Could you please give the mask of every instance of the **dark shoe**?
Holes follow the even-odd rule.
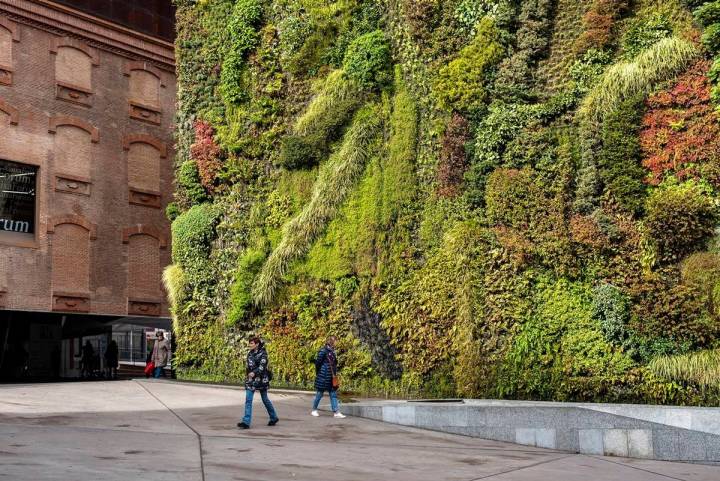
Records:
[[[250,426],[243,422],[239,422],[238,424],[237,422],[237,427],[241,429],[249,429],[250,427]]]
[[[268,426],[272,426],[276,425],[279,420],[280,419],[274,419],[276,420],[271,420],[268,422]]]

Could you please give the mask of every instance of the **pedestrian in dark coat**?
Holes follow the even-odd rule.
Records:
[[[245,413],[242,421],[237,424],[240,429],[247,429],[250,427],[252,415],[252,405],[255,391],[260,392],[261,398],[269,416],[268,426],[274,426],[279,420],[275,410],[267,394],[272,376],[269,367],[268,355],[263,343],[259,338],[255,337],[249,341],[249,346],[250,350],[247,355],[246,378],[245,384],[246,392]]]
[[[93,359],[95,354],[94,349],[89,339],[86,342],[82,349],[81,368],[81,377],[93,377]]]
[[[339,403],[337,396],[337,390],[338,386],[334,385],[333,380],[337,375],[338,362],[336,353],[334,348],[337,339],[333,336],[329,336],[325,345],[318,353],[315,360],[316,376],[315,384],[316,394],[313,403],[313,408],[310,415],[317,417],[319,416],[318,407],[325,391],[329,393],[331,408],[334,413],[334,418],[344,418],[345,416],[340,412]]]
[[[107,377],[111,379],[117,379],[118,357],[118,353],[119,353],[117,344],[115,340],[111,339],[107,347],[104,355],[106,363]]]

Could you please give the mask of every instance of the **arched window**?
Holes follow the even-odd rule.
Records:
[[[125,136],[123,144],[124,148],[127,152],[129,203],[157,208],[161,208],[160,180],[161,163],[167,154],[167,149],[165,144],[157,138],[142,134]]]
[[[139,225],[123,230],[123,242],[128,245],[128,314],[148,316],[159,316],[161,312],[162,301],[161,266],[160,249],[166,248],[166,242],[157,229],[149,226]]]
[[[128,99],[129,103],[130,118],[157,125],[161,124],[160,89],[162,86],[162,76],[159,69],[145,62],[137,61],[127,62],[125,69],[125,74],[129,79]]]
[[[14,68],[13,55],[13,43],[19,41],[19,34],[16,25],[12,22],[4,18],[0,18],[0,85],[12,85]]]
[[[54,169],[56,173],[55,182],[56,191],[86,195],[90,195],[90,189],[92,174],[92,165],[95,149],[94,144],[99,141],[98,129],[81,119],[65,116],[51,117],[49,131],[54,134]]]
[[[51,234],[53,310],[75,312],[90,312],[90,292],[91,252],[90,241],[96,238],[96,227],[80,216],[70,215],[49,219],[48,233]]]
[[[93,86],[92,81],[92,69],[100,63],[95,50],[78,40],[66,37],[54,41],[51,51],[55,56],[56,95],[58,99],[86,106],[92,105]]]

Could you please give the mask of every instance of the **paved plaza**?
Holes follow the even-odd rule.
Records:
[[[713,466],[586,456],[419,430],[359,418],[335,419],[326,411],[320,419],[309,416],[310,397],[306,394],[271,392],[281,422],[269,428],[264,408],[257,397],[252,430],[240,431],[236,427],[244,400],[243,390],[163,381],[118,381],[106,382],[0,385],[0,479],[17,481],[156,480],[220,481],[229,480],[437,481],[490,479],[496,481],[603,481],[720,480],[720,467]]]

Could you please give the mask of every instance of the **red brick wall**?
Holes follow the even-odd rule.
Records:
[[[129,292],[131,299],[149,299],[154,300],[161,297],[160,258],[160,252],[159,243],[157,239],[148,235],[141,234],[130,237],[128,245],[129,255],[128,280]]]
[[[146,58],[138,54],[140,42],[119,53],[116,36],[112,36],[114,44],[106,48],[99,41],[103,26],[85,25],[63,32],[63,24],[45,27],[5,13],[0,4],[0,31],[8,23],[17,30],[17,41],[12,40],[12,82],[0,88],[0,158],[39,166],[37,202],[37,229],[36,237],[20,241],[0,235],[0,291],[5,289],[4,307],[22,310],[88,310],[93,313],[127,315],[130,298],[163,299],[158,313],[168,315],[160,283],[161,268],[169,263],[169,225],[163,209],[172,199],[172,125],[175,95],[175,74],[163,63],[152,64],[159,52],[156,44]],[[86,292],[88,297],[79,304],[57,297]],[[83,30],[96,32],[94,39],[82,39],[76,32]],[[16,110],[15,124],[7,110]],[[138,230],[152,234],[127,235]]]
[[[91,264],[90,259],[91,246],[90,241],[90,232],[81,225],[67,223],[56,226],[52,238],[52,292],[76,293],[86,295],[90,294],[89,276]]]

